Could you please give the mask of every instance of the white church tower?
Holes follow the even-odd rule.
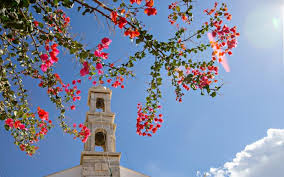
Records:
[[[124,167],[120,166],[120,159],[121,153],[116,151],[116,138],[115,133],[116,129],[116,125],[114,122],[115,114],[111,112],[111,98],[112,92],[111,90],[100,85],[100,86],[90,88],[88,94],[88,102],[89,110],[86,115],[86,123],[88,128],[90,129],[91,133],[87,141],[84,145],[84,149],[81,153],[80,165],[76,166],[72,168],[55,173],[47,176],[48,177],[147,177],[147,176]]]

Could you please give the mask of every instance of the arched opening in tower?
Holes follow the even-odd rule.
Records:
[[[99,131],[101,132],[97,132],[95,135],[95,151],[98,152],[106,152],[106,133]]]
[[[102,98],[97,98],[96,101],[96,112],[105,112],[105,106],[104,99]]]

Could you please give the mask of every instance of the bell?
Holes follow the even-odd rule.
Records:
[[[95,134],[95,145],[100,146],[106,145],[105,144],[106,136],[103,132],[99,132]]]
[[[101,109],[104,110],[104,99],[100,98],[97,98],[96,103],[96,107],[97,109]]]

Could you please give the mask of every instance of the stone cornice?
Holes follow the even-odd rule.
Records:
[[[87,157],[85,156],[90,157],[106,157],[110,158],[112,157],[116,158],[114,157],[118,158],[119,162],[120,161],[121,153],[119,152],[103,152],[87,151],[82,151],[81,154],[80,165],[82,165],[82,161],[84,156]]]

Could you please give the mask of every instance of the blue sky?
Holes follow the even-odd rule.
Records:
[[[116,120],[117,126],[116,137],[117,151],[122,153],[121,165],[154,177],[189,177],[196,176],[197,171],[206,172],[212,167],[222,167],[224,163],[232,161],[238,152],[242,151],[245,147],[267,136],[267,130],[271,128],[276,129],[283,129],[284,125],[283,92],[284,85],[283,42],[281,5],[282,1],[249,0],[240,0],[236,1],[227,1],[233,16],[232,23],[237,26],[241,34],[238,46],[234,51],[233,56],[227,57],[231,68],[230,73],[221,72],[225,84],[220,95],[213,99],[207,96],[201,96],[197,93],[191,92],[185,95],[183,103],[176,103],[173,87],[169,86],[169,79],[165,79],[165,84],[162,88],[163,94],[162,103],[163,107],[162,111],[165,116],[165,121],[161,128],[154,137],[150,138],[141,137],[136,134],[136,106],[138,102],[144,101],[148,69],[153,59],[149,56],[135,68],[137,78],[126,80],[126,89],[113,89],[112,106],[112,111],[116,113]],[[11,137],[2,128],[0,132],[1,148],[0,155],[0,177],[36,177],[45,175],[72,167],[80,163],[80,154],[84,145],[78,141],[74,141],[71,136],[64,134],[59,127],[52,129],[40,145],[40,149],[35,156],[29,157],[16,148]],[[113,41],[108,51],[113,60],[119,59],[124,60],[127,56],[135,51],[136,46],[133,44],[118,31],[114,34],[107,31],[107,26],[98,25],[98,21],[92,16],[82,17],[73,12],[69,14],[71,18],[72,31],[81,35],[90,46],[95,46],[104,35],[110,37]],[[160,39],[166,39],[168,34],[174,30],[167,22],[167,2],[155,0],[156,5],[159,9],[159,14],[152,18],[146,18],[147,28],[152,30]],[[87,101],[87,92],[91,85],[88,81],[84,81],[80,88],[82,92],[82,98],[75,111],[68,113],[68,121],[79,123],[85,121],[85,114],[88,110]],[[31,102],[36,106],[45,107],[50,113],[51,117],[56,117],[56,112],[53,105],[49,101],[43,90],[35,89],[32,81],[27,81],[27,86],[31,91]],[[80,66],[69,56],[61,54],[60,62],[56,66],[59,71],[64,71],[63,78],[70,82],[73,77],[79,77]],[[199,8],[210,7],[215,1],[204,1],[195,3]],[[103,24],[104,19],[98,20]]]

